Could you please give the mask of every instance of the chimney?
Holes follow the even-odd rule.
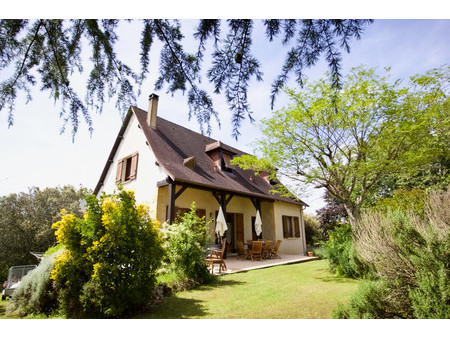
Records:
[[[149,126],[153,129],[156,129],[156,120],[159,96],[153,93],[149,96],[149,106],[147,116],[147,122]]]

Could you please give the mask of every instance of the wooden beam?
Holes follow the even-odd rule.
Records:
[[[213,193],[213,195],[218,193],[222,193],[223,192],[227,194],[233,194],[234,196],[238,196],[248,198],[253,197],[252,195],[233,191],[233,192],[216,188],[212,188],[204,186],[186,182],[176,182],[181,185],[185,185],[188,187],[200,190],[209,191]],[[256,198],[262,201],[273,202],[278,200],[275,199],[266,198],[262,196],[254,196],[254,198]]]
[[[169,186],[168,203],[168,215],[169,219],[168,220],[169,224],[172,224],[173,220],[174,222],[175,210],[175,183],[173,182],[169,182]]]
[[[234,195],[235,194],[230,194],[228,198],[226,200],[225,205],[229,205],[228,204],[231,200]]]
[[[179,191],[175,194],[175,201],[188,187],[185,185],[183,185]]]
[[[251,197],[250,199],[256,210],[262,211],[261,210],[261,201],[259,199]]]
[[[166,179],[164,180],[158,181],[157,183],[157,187],[161,187],[168,186],[169,184],[168,180]]]
[[[214,191],[211,191],[213,196],[214,196],[217,201],[219,204],[220,205],[222,205],[221,198],[221,196],[216,193],[218,192]]]

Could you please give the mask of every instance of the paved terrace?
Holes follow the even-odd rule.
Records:
[[[252,261],[248,259],[237,258],[239,257],[228,253],[228,257],[225,261],[227,267],[227,271],[222,270],[222,274],[226,274],[242,272],[252,270],[265,268],[279,265],[283,265],[300,263],[318,259],[318,257],[310,257],[302,255],[298,255],[280,254],[281,259],[276,258],[272,259],[261,260],[261,261],[256,260]],[[219,274],[219,268],[218,264],[214,264],[214,274]]]

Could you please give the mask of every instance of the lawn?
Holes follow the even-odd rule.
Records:
[[[137,318],[170,318],[174,319],[185,318],[205,319],[210,318],[244,318],[248,319],[259,318],[331,318],[331,313],[338,303],[347,302],[357,287],[358,281],[350,279],[337,277],[329,272],[326,259],[298,264],[287,265],[221,276],[214,283],[188,291],[178,293],[166,299],[160,306],[153,309],[148,313],[142,314]],[[15,316],[6,316],[7,301],[0,301],[0,318],[18,318]]]
[[[8,304],[8,300],[0,300],[0,319],[5,319],[20,318],[15,315],[7,315],[6,313],[6,309]]]
[[[138,318],[195,318],[199,319],[214,318],[245,318],[249,319],[258,318],[331,318],[332,311],[339,302],[343,303],[348,301],[351,294],[356,290],[358,281],[350,279],[337,277],[331,274],[328,269],[327,261],[320,260],[298,264],[281,266],[235,274],[220,276],[215,283],[188,291],[178,293],[166,299],[162,305]]]

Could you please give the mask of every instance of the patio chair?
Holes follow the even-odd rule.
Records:
[[[243,257],[241,258],[246,259],[249,257],[249,252],[246,250],[242,241],[238,241],[236,242],[237,246],[237,249],[239,257]]]
[[[282,259],[281,258],[278,254],[278,251],[281,244],[282,240],[277,240],[277,242],[274,247],[273,249],[272,247],[270,254],[271,258],[278,258]]]
[[[250,255],[251,257],[252,262],[254,260],[252,259],[257,259],[261,260],[262,258],[262,246],[263,242],[261,241],[253,241],[252,243],[252,247]]]
[[[262,257],[263,259],[267,259],[271,258],[271,254],[272,246],[273,241],[272,240],[268,240],[266,241],[265,241],[262,253]]]
[[[214,271],[214,266],[215,264],[219,264],[219,273],[223,272],[222,271],[222,267],[224,270],[228,270],[227,269],[225,262],[223,258],[226,245],[226,241],[227,240],[223,239],[222,247],[220,250],[216,249],[213,249],[209,255],[205,258],[205,262],[207,266],[210,270],[213,275]]]

